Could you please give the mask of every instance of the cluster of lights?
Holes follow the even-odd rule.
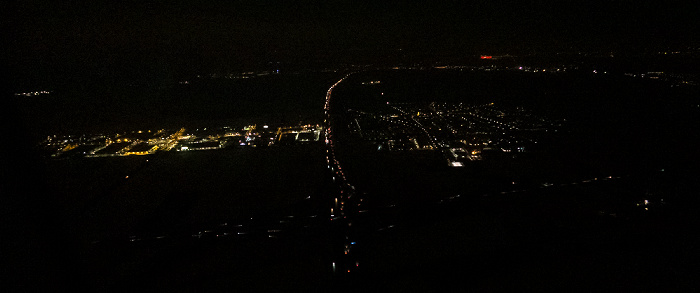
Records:
[[[367,113],[357,110],[350,110],[359,115],[383,122],[390,122],[389,131],[397,131],[414,136],[412,139],[416,149],[437,149],[441,151],[447,160],[448,166],[460,166],[451,162],[460,160],[454,158],[454,154],[450,154],[451,141],[440,138],[442,133],[449,133],[456,136],[468,134],[479,135],[499,135],[496,139],[476,143],[463,139],[458,141],[469,146],[471,154],[459,157],[471,160],[481,160],[480,149],[492,142],[511,144],[518,144],[527,142],[537,143],[536,139],[528,137],[519,138],[507,132],[517,130],[548,131],[548,126],[555,126],[555,124],[543,118],[538,118],[526,113],[521,115],[522,108],[514,115],[510,115],[506,112],[493,108],[494,102],[481,105],[465,106],[461,103],[452,105],[447,103],[439,104],[434,102],[430,104],[430,110],[399,106],[401,104],[387,102],[388,107],[394,109],[399,114],[383,114]],[[479,131],[462,131],[457,125],[464,127],[465,120],[470,128],[474,125],[482,124],[489,130]],[[422,148],[415,139],[415,130],[421,133],[420,137],[427,136],[427,143]],[[512,149],[508,147],[502,148],[504,152],[524,152],[524,146]],[[362,135],[362,127],[356,118],[358,132]],[[531,123],[523,121],[523,117],[536,120]],[[392,130],[393,125],[398,126],[399,130]],[[389,140],[389,145],[393,147],[393,140]],[[373,133],[369,129],[366,133]]]
[[[33,91],[35,92],[30,92],[16,93],[13,95],[20,96],[33,96],[42,95],[46,95],[52,93],[49,91]]]
[[[232,132],[230,127],[224,127],[226,134],[210,135],[197,141],[193,141],[196,137],[193,133],[185,134],[185,128],[181,128],[176,132],[166,136],[164,128],[156,131],[148,130],[131,131],[132,134],[153,133],[157,137],[143,138],[133,137],[125,133],[119,134],[110,137],[101,135],[86,138],[84,134],[79,138],[66,137],[59,140],[54,136],[50,136],[41,144],[46,147],[52,147],[56,152],[51,157],[57,157],[70,150],[83,145],[87,146],[94,145],[93,149],[82,154],[88,157],[105,157],[114,156],[147,155],[160,151],[169,151],[174,149],[178,151],[207,150],[213,150],[222,148],[228,143],[220,139],[240,135],[240,133]],[[246,134],[246,141],[243,145],[252,145],[251,141],[261,136],[255,132],[256,125],[245,126]],[[319,125],[308,124],[300,127],[306,132],[315,134],[313,139],[302,139],[318,141],[321,130]],[[262,129],[268,129],[269,125],[264,125]],[[219,144],[213,145],[216,141]],[[274,143],[270,140],[269,144]]]
[[[123,133],[109,137],[102,135],[85,138],[85,134],[79,138],[68,137],[59,139],[50,136],[41,144],[45,147],[52,147],[56,152],[52,156],[57,157],[74,148],[83,145],[95,145],[91,151],[82,153],[87,157],[104,157],[113,156],[146,155],[152,154],[158,151],[169,151],[175,149],[175,151],[212,150],[223,148],[229,143],[226,139],[235,136],[240,136],[242,133],[231,131],[231,127],[223,127],[225,133],[216,134],[200,137],[192,133],[186,133],[184,127],[176,132],[166,136],[164,128],[157,131],[145,130],[131,131],[132,134],[155,133],[149,138],[141,138]],[[286,129],[298,128],[302,131],[292,131],[296,133],[310,133],[311,137],[298,138],[297,141],[318,141],[322,131],[318,124],[307,124],[296,127],[283,127],[279,129]],[[244,128],[245,141],[240,144],[255,146],[254,140],[258,140],[263,136],[256,131],[257,125],[249,125]],[[269,141],[264,141],[269,145],[273,145],[275,137],[271,137]],[[268,130],[271,126],[265,125],[261,129]],[[96,140],[101,139],[101,143]],[[202,129],[206,131],[207,127]]]

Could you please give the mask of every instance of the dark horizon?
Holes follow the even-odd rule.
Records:
[[[476,1],[468,3],[456,3],[392,5],[384,3],[358,4],[346,0],[314,5],[310,3],[174,3],[103,4],[59,3],[38,0],[15,3],[9,7],[6,22],[10,28],[7,57],[13,84],[39,84],[64,79],[107,79],[128,76],[135,79],[150,79],[156,76],[165,78],[204,72],[246,70],[280,62],[290,64],[314,64],[334,62],[369,62],[389,59],[409,61],[436,58],[457,58],[474,55],[520,55],[553,52],[644,52],[658,50],[698,50],[698,29],[695,15],[699,5],[689,2],[666,3],[647,1],[576,2],[572,1],[536,1],[523,5],[515,5],[502,1]]]

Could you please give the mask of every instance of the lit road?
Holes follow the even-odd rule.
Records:
[[[339,248],[337,246],[338,255],[330,265],[333,272],[340,276],[350,273],[359,267],[359,262],[354,256],[352,251],[357,242],[353,239],[352,226],[352,222],[355,211],[360,209],[362,199],[355,192],[355,187],[349,183],[341,165],[336,156],[336,150],[334,140],[333,123],[331,117],[331,101],[333,90],[342,82],[349,77],[352,73],[350,73],[332,85],[328,90],[326,96],[325,109],[325,129],[326,159],[328,168],[332,173],[332,179],[338,188],[337,193],[332,195],[329,221],[331,221],[333,229],[337,234],[335,235]]]

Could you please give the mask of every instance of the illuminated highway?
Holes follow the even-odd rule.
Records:
[[[353,73],[350,73],[332,85],[328,90],[326,96],[325,109],[325,130],[326,160],[328,167],[332,173],[332,180],[338,188],[337,192],[333,198],[331,203],[330,214],[330,220],[334,229],[338,234],[338,242],[342,250],[338,250],[338,255],[330,265],[334,273],[340,275],[350,273],[359,267],[359,262],[354,256],[352,251],[353,247],[357,244],[351,233],[352,227],[352,221],[355,211],[360,209],[362,199],[355,193],[355,187],[349,183],[340,163],[336,157],[336,151],[334,140],[333,125],[330,112],[331,108],[330,104],[333,91],[339,84],[349,77]]]

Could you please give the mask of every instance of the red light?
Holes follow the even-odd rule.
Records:
[[[492,59],[492,56],[482,55],[479,57],[482,59]]]

